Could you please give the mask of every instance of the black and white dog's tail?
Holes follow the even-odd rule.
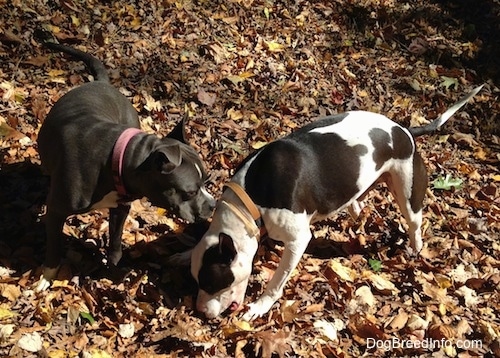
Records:
[[[87,67],[93,75],[95,80],[109,83],[109,77],[106,68],[102,62],[93,56],[85,52],[79,50],[72,47],[56,43],[54,38],[44,30],[35,30],[35,38],[44,46],[52,50],[66,53],[75,58],[84,62]]]
[[[418,127],[412,127],[408,128],[411,134],[415,137],[427,134],[434,132],[439,128],[451,117],[462,107],[474,96],[481,90],[484,84],[475,88],[469,93],[464,96],[456,103],[447,110],[440,116],[436,119],[430,123],[424,126]]]

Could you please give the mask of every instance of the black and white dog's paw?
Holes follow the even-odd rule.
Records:
[[[268,313],[275,301],[269,297],[265,296],[260,298],[256,301],[247,305],[249,308],[247,312],[243,315],[242,320],[247,321],[252,321],[258,318],[263,316]]]

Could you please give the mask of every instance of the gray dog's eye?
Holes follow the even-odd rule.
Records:
[[[197,190],[195,191],[184,192],[182,196],[182,199],[185,201],[189,200],[193,198],[197,195],[198,191]]]

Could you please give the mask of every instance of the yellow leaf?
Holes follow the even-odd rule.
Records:
[[[53,33],[55,34],[60,33],[60,27],[52,25],[47,25],[47,30],[48,30]]]
[[[67,280],[54,280],[51,287],[56,288],[63,288],[68,287],[69,281]]]
[[[268,143],[264,141],[258,141],[253,143],[252,143],[251,147],[254,149],[259,149],[263,147]]]
[[[130,24],[133,29],[136,30],[141,26],[141,22],[140,18],[136,17],[134,17]]]
[[[264,13],[267,20],[269,20],[270,15],[270,11],[271,13],[272,11],[270,8],[266,7],[264,9]]]
[[[355,271],[354,271],[348,267],[344,266],[339,262],[335,260],[331,259],[333,260],[330,260],[330,266],[334,273],[339,276],[342,280],[350,282],[354,282],[353,281],[356,275]]]
[[[242,111],[238,110],[233,109],[235,108],[230,108],[227,112],[227,116],[231,119],[235,121],[239,120],[243,118],[243,114]]]
[[[485,160],[487,157],[487,153],[482,147],[478,147],[474,149],[474,154],[473,154],[475,158],[481,160]]]
[[[245,321],[239,321],[237,320],[233,322],[235,327],[236,327],[241,331],[254,331],[254,329],[249,322]]]
[[[71,15],[72,24],[76,26],[80,26],[80,21],[75,15]]]
[[[239,77],[246,79],[254,76],[254,74],[252,72],[246,71],[244,72],[240,74],[239,73]]]
[[[493,175],[492,178],[494,181],[499,182],[500,180],[500,175]]]
[[[59,350],[61,349],[57,350],[56,350],[48,352],[48,357],[51,358],[64,358],[68,357],[68,352],[64,350]],[[76,356],[76,354],[74,355],[69,355],[70,357],[72,356]]]
[[[15,316],[16,314],[9,309],[4,307],[0,307],[0,320],[6,319],[7,318],[11,318]]]
[[[63,70],[57,69],[53,69],[49,71],[48,74],[51,77],[57,77],[62,75],[66,72]]]
[[[273,41],[264,41],[264,43],[267,49],[271,52],[279,52],[283,51],[284,47],[283,45],[277,42]]]
[[[452,281],[447,277],[443,275],[436,275],[436,280],[440,288],[448,288],[452,286]]]
[[[92,358],[112,358],[112,356],[110,354],[105,351],[98,349],[92,349],[90,352]]]
[[[447,309],[445,304],[441,303],[440,303],[438,308],[439,310],[439,314],[440,312],[441,316],[445,316],[447,312]]]
[[[144,91],[143,90],[142,94],[146,102],[145,106],[143,107],[148,111],[153,111],[153,110],[157,111],[161,111],[162,109],[162,104],[158,101],[157,101],[150,95]]]
[[[166,209],[161,208],[157,208],[157,214],[160,216],[164,216],[166,213]]]
[[[226,77],[226,78],[234,84],[236,85],[241,82],[245,81],[246,77],[243,77],[239,75],[230,75]]]

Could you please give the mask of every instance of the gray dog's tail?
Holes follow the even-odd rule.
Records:
[[[435,120],[428,124],[424,126],[418,127],[412,127],[408,128],[411,134],[415,137],[431,133],[436,131],[440,127],[474,96],[481,90],[484,84],[475,88],[469,93],[464,96],[456,103]]]
[[[109,83],[109,77],[106,68],[102,62],[88,53],[81,51],[72,47],[56,43],[54,38],[44,30],[35,30],[35,36],[38,41],[42,43],[42,45],[52,50],[66,53],[75,58],[84,62],[87,67],[93,75],[95,80]]]

